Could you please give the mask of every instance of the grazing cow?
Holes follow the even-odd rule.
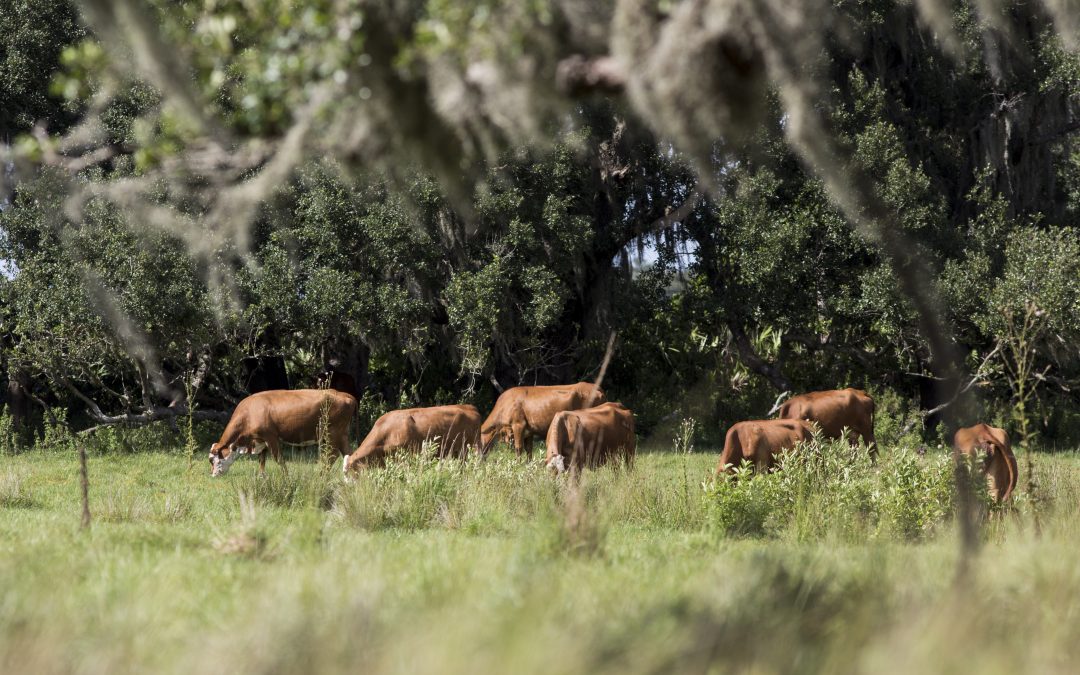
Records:
[[[1003,429],[980,423],[971,427],[961,428],[955,433],[953,441],[954,454],[958,456],[962,454],[974,458],[982,457],[982,470],[987,480],[989,490],[998,502],[1002,502],[1010,497],[1018,481],[1018,466],[1007,435]]]
[[[546,465],[560,473],[568,469],[594,468],[621,456],[628,467],[632,466],[636,447],[634,414],[621,403],[609,402],[597,406],[580,410],[557,412],[546,435]]]
[[[388,412],[379,418],[356,451],[343,460],[343,471],[347,474],[363,465],[382,464],[390,453],[399,449],[418,452],[426,440],[435,443],[439,457],[457,456],[464,458],[468,447],[479,448],[479,440],[482,417],[473,405],[447,405],[434,407],[406,409]]]
[[[307,445],[317,442],[324,402],[328,402],[329,441],[340,454],[345,455],[348,449],[348,428],[357,408],[356,399],[347,394],[330,390],[305,389],[301,390],[274,390],[257,393],[247,397],[238,404],[219,441],[211,446],[209,458],[213,477],[225,474],[233,462],[242,454],[255,454],[259,456],[261,471],[265,471],[266,448],[285,470],[280,444]]]
[[[726,435],[725,444],[715,473],[719,475],[725,472],[733,473],[744,459],[750,461],[757,471],[764,472],[773,466],[778,454],[795,446],[799,443],[811,440],[813,433],[813,425],[805,420],[799,419],[776,419],[774,420],[756,420],[739,422],[730,427]]]
[[[819,425],[821,435],[826,438],[840,438],[844,428],[849,429],[849,442],[854,444],[859,436],[869,446],[871,457],[876,457],[877,450],[874,434],[874,415],[875,405],[873,399],[862,390],[848,388],[841,390],[834,390],[808,393],[794,396],[786,401],[780,408],[779,419],[799,419],[815,421]]]
[[[606,402],[605,394],[595,385],[584,381],[573,385],[539,386],[526,386],[514,387],[503,392],[499,397],[492,411],[483,424],[481,435],[482,454],[486,454],[498,438],[512,442],[517,455],[525,454],[531,458],[533,437],[545,437],[555,415],[563,411],[584,409]]]

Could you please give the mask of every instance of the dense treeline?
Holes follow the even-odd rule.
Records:
[[[207,224],[200,235],[177,236],[143,226],[151,214],[102,198],[69,200],[67,177],[47,169],[21,182],[0,219],[0,255],[8,271],[0,285],[3,355],[9,398],[28,397],[45,407],[70,408],[79,426],[164,419],[186,412],[189,393],[206,417],[228,409],[250,386],[252,358],[283,357],[292,387],[308,384],[327,366],[353,375],[369,407],[470,401],[486,405],[503,386],[594,378],[612,332],[619,338],[604,388],[636,410],[646,435],[675,413],[700,417],[712,433],[735,418],[763,415],[779,392],[853,384],[920,398],[924,410],[947,402],[930,395],[934,357],[914,311],[879,250],[855,232],[783,140],[787,117],[771,94],[752,149],[717,147],[703,188],[700,170],[628,110],[601,99],[584,99],[549,136],[549,148],[509,150],[471,170],[481,178],[465,192],[420,169],[348,168],[332,160],[311,161],[261,205],[249,242],[221,236]],[[880,193],[914,246],[907,254],[928,264],[958,347],[992,416],[1002,417],[1014,395],[1015,363],[1030,342],[1039,379],[1038,428],[1050,440],[1076,437],[1071,416],[1080,372],[1080,161],[1076,143],[1078,64],[1035,7],[1015,5],[1016,35],[985,58],[957,60],[946,55],[906,2],[835,2],[851,26],[828,36],[829,117],[841,142],[879,183]],[[68,3],[8,3],[7,21],[32,21],[54,33],[29,43],[19,31],[0,31],[0,58],[25,75],[6,79],[0,134],[28,133],[38,119],[63,127],[92,105],[103,109],[110,155],[82,170],[81,180],[115,184],[168,159],[179,133],[154,89],[135,81],[107,83],[101,50],[74,25]],[[205,40],[199,80],[235,79],[233,127],[238,134],[272,134],[284,127],[281,91],[244,70],[260,37],[237,32],[228,51],[237,60],[222,70],[223,49]],[[158,200],[198,220],[199,206],[174,185],[161,185]],[[977,53],[985,38],[963,5],[957,11],[958,38]],[[45,76],[58,63],[49,99],[40,96]],[[286,70],[281,87],[304,74]]]

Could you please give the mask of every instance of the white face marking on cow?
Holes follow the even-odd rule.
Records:
[[[247,449],[236,449],[224,458],[211,453],[212,471],[212,477],[217,477],[225,474],[240,455],[245,453]]]
[[[548,462],[548,468],[554,468],[558,473],[562,473],[566,470],[564,457],[561,455],[557,455]]]

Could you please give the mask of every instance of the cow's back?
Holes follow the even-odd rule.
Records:
[[[586,408],[606,401],[604,393],[592,383],[579,383],[571,385],[547,385],[521,386],[508,389],[501,394],[488,417],[483,424],[484,429],[510,425],[517,421],[523,422],[535,433],[545,434],[557,413],[566,410],[576,410]]]
[[[744,458],[753,463],[757,469],[770,468],[774,463],[776,455],[812,437],[808,423],[800,419],[781,419],[779,420],[754,420],[739,422],[730,427],[725,438],[725,445],[717,469],[717,474],[737,468]]]
[[[591,407],[589,400],[590,392],[586,390],[595,386],[587,383],[580,383],[575,385],[563,386],[559,385],[528,387],[519,401],[527,425],[537,433],[545,433],[557,413],[564,411],[574,411]],[[603,402],[603,393],[598,390],[596,400]]]
[[[240,402],[234,412],[229,424],[240,434],[247,436],[264,437],[272,435],[287,443],[304,443],[314,440],[322,413],[324,402],[328,402],[328,420],[333,428],[343,423],[347,426],[356,410],[356,400],[352,396],[331,390],[270,390],[257,393],[247,397]]]
[[[864,391],[852,388],[847,389],[805,393],[792,397],[781,406],[779,419],[800,419],[816,421],[820,427],[822,435],[828,438],[839,438],[844,427],[865,435],[872,435],[874,404],[873,399]]]
[[[609,402],[585,409],[560,411],[554,414],[546,438],[547,448],[546,461],[551,466],[551,461],[560,455],[575,466],[597,466],[611,459],[613,454],[621,450],[627,463],[632,463],[636,447],[635,425],[632,412],[622,404]]]
[[[395,410],[384,414],[378,419],[361,445],[360,451],[367,446],[390,449],[399,448],[418,450],[425,442],[437,440],[454,446],[468,444],[477,445],[481,420],[481,415],[473,405],[457,405]]]
[[[463,452],[466,446],[471,445],[478,448],[480,430],[482,419],[477,409],[471,405],[451,405],[416,409],[411,412],[412,426],[422,437],[421,441],[440,439],[440,454],[444,455],[453,452]]]

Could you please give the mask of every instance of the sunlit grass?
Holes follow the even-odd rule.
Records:
[[[574,672],[717,671],[946,672],[1066,671],[1080,656],[1074,628],[1080,605],[1079,462],[1073,455],[1037,456],[1044,533],[1036,538],[1022,488],[1017,507],[992,514],[967,584],[955,582],[957,544],[950,518],[906,498],[921,488],[933,497],[943,453],[934,449],[924,457],[886,450],[878,464],[841,477],[815,464],[800,475],[742,482],[833,491],[831,495],[774,496],[767,526],[750,536],[723,525],[722,509],[743,508],[711,480],[718,453],[643,452],[634,470],[606,469],[586,473],[579,484],[502,452],[483,462],[392,461],[386,469],[363,471],[351,485],[302,454],[291,456],[287,476],[272,464],[261,478],[254,461],[240,462],[226,478],[211,479],[201,463],[189,471],[184,453],[92,453],[90,463],[92,528],[80,532],[76,458],[69,452],[32,451],[2,460],[0,491],[0,673],[230,672]],[[906,531],[905,513],[928,513],[933,526]],[[848,517],[864,497],[876,499],[871,518]]]

